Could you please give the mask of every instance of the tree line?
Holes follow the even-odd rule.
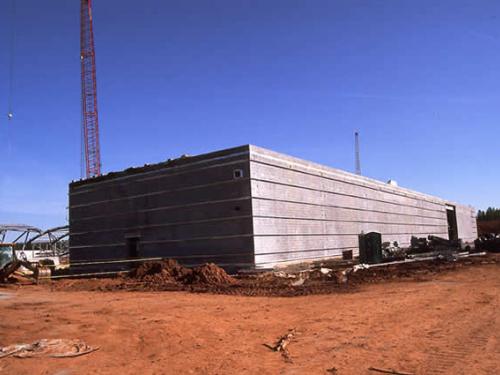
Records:
[[[500,208],[488,207],[485,211],[479,210],[477,216],[477,220],[481,221],[485,221],[492,220],[500,219]]]

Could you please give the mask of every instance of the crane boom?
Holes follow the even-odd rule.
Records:
[[[92,15],[92,5],[91,0],[81,0],[81,11],[80,15],[81,19],[80,45],[81,49],[81,90],[82,112],[82,129],[83,143],[82,151],[85,161],[85,169],[87,178],[98,176],[101,174],[101,161],[100,154],[99,131],[96,80],[96,71],[94,41]]]

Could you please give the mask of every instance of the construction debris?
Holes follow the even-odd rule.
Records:
[[[288,350],[286,348],[291,341],[295,335],[296,331],[296,329],[295,328],[290,330],[287,334],[281,337],[275,347],[274,350],[279,352]]]
[[[395,242],[386,242],[382,243],[382,251],[383,259],[384,261],[397,260],[404,259],[406,256],[406,252],[404,248],[399,247],[399,245],[397,241],[393,241]]]
[[[425,253],[436,251],[458,251],[462,249],[462,240],[450,240],[436,236],[429,235],[427,238],[419,238],[412,236],[411,239],[411,245],[407,252],[408,254],[412,254]]]
[[[79,339],[42,339],[29,344],[16,344],[0,348],[0,359],[11,356],[18,358],[46,357],[61,358],[76,357],[91,353],[99,349],[99,347],[92,347],[88,345],[83,341]]]
[[[381,243],[381,234],[376,232],[365,233],[359,234],[359,261],[363,264],[378,264],[403,260],[410,257],[414,257],[418,255],[436,256],[452,256],[453,254],[463,250],[470,251],[470,246],[464,246],[461,240],[449,240],[441,237],[430,235],[426,238],[419,238],[412,236],[410,242],[410,248],[403,248],[399,246],[398,241]]]
[[[305,283],[305,279],[303,278],[299,278],[299,279],[291,283],[292,286],[301,286]]]
[[[295,266],[283,269],[277,272],[267,271],[240,274],[236,276],[230,276],[223,269],[211,264],[193,268],[185,267],[173,260],[146,262],[139,266],[127,276],[73,279],[69,280],[60,279],[52,280],[51,285],[52,290],[111,291],[184,291],[252,296],[291,296],[339,293],[354,291],[360,286],[367,283],[378,283],[392,280],[405,279],[421,281],[441,272],[449,271],[463,267],[497,263],[498,259],[495,254],[456,252],[451,257],[432,254],[419,254],[405,260],[367,265],[363,264],[357,265],[336,260],[322,260],[300,269]]]
[[[500,235],[496,234],[487,234],[480,236],[475,242],[475,246],[477,250],[482,250],[490,252],[496,252],[494,253],[500,252]]]
[[[398,371],[391,369],[387,369],[372,367],[368,368],[369,371],[373,371],[383,373],[399,375],[415,375],[412,373]]]
[[[283,357],[287,362],[291,362],[291,360],[289,352],[287,348],[293,338],[295,337],[296,333],[296,328],[294,328],[289,330],[289,332],[281,337],[280,338],[277,343],[273,346],[265,344],[267,347],[274,351],[279,352],[281,353]]]

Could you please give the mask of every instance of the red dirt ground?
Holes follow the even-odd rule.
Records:
[[[498,234],[500,234],[500,220],[491,220],[487,221],[478,221],[478,234],[480,235],[493,233]]]
[[[0,346],[33,341],[42,338],[81,338],[92,346],[100,346],[99,351],[78,358],[0,359],[0,373],[11,374],[269,374],[375,374],[368,367],[390,368],[416,374],[496,374],[500,366],[500,292],[500,268],[498,263],[494,264],[471,265],[437,274],[433,273],[418,282],[411,280],[358,285],[352,292],[292,297],[252,297],[181,292],[79,291],[63,291],[46,286],[0,287]],[[272,351],[263,344],[271,344],[294,327],[298,333],[288,346],[291,362],[287,362],[279,353]]]

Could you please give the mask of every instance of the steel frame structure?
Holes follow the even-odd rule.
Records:
[[[39,250],[50,251],[54,253],[53,255],[60,255],[68,253],[67,239],[69,238],[69,226],[61,226],[48,229],[30,238],[26,243],[25,248],[32,250]]]
[[[62,243],[64,241],[69,237],[69,226],[61,226],[43,230],[34,226],[19,224],[0,224],[0,243],[3,243],[7,238],[12,236],[13,239],[8,242],[12,244],[18,245],[20,250],[49,250],[55,252],[67,252]]]
[[[16,244],[21,243],[24,250],[31,237],[36,236],[44,232],[39,228],[27,225],[19,224],[0,224],[0,243],[3,243],[6,239],[8,234],[12,233],[15,239],[9,241],[9,243]]]

